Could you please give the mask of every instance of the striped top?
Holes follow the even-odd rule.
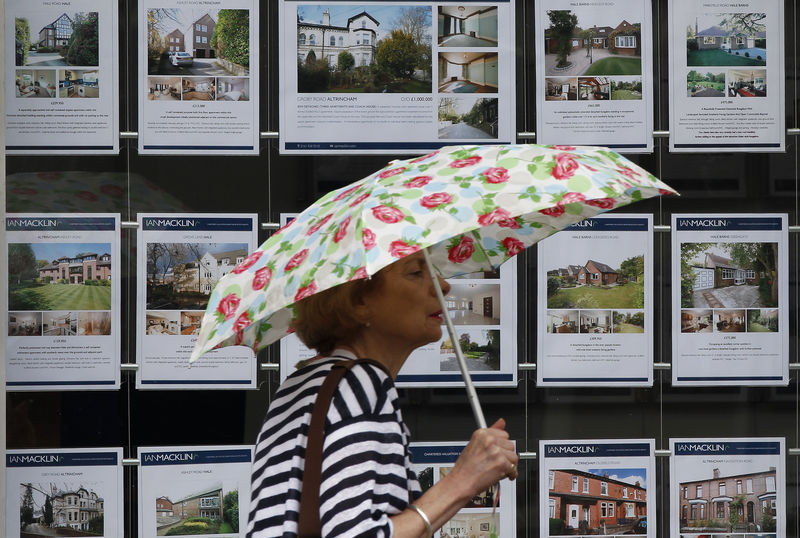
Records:
[[[421,493],[417,478],[411,467],[408,430],[403,421],[393,380],[386,371],[373,364],[359,364],[346,373],[333,397],[326,420],[320,493],[322,536],[366,536],[387,537],[392,535],[392,525],[389,516],[403,511],[411,498],[416,499]],[[251,499],[247,537],[252,538],[279,537],[296,538],[307,434],[316,395],[332,365],[339,360],[357,358],[349,352],[337,349],[329,359],[317,361],[289,376],[275,394],[257,442],[253,468]]]

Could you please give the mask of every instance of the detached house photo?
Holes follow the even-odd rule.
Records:
[[[767,18],[765,13],[717,13],[695,17],[688,26],[687,37],[687,67],[703,66],[765,66],[767,58]]]
[[[235,519],[235,524],[238,531],[238,516],[239,508],[238,493],[235,483],[216,481],[203,481],[193,480],[165,486],[150,509],[156,508],[156,536],[203,535],[232,535],[236,533],[231,523]]]
[[[51,8],[44,8],[14,19],[14,31],[16,51],[15,65],[20,66],[68,66],[95,67],[99,65],[98,25],[99,20],[97,12],[65,12]],[[57,3],[67,6],[70,3]]]
[[[567,263],[547,270],[547,309],[567,308],[594,309],[642,309],[644,305],[644,256],[635,254],[635,245],[628,253],[622,249],[606,255],[614,259],[588,259],[579,264]],[[559,255],[567,262],[574,261],[573,255],[568,250]]]

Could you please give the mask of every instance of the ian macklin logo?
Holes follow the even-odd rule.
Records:
[[[682,452],[706,452],[710,453],[717,452],[723,452],[729,450],[729,445],[722,443],[680,443],[676,445],[676,450]]]
[[[33,455],[8,455],[8,464],[29,464],[34,463],[38,464],[59,463],[63,461],[63,456],[54,454],[37,454]]]
[[[198,220],[194,219],[180,218],[150,218],[145,220],[145,226],[150,227],[192,227],[197,226]]]
[[[192,462],[199,456],[195,453],[171,452],[163,453],[144,454],[143,463],[179,462]]]
[[[56,227],[58,224],[58,220],[53,218],[7,218],[7,228],[28,228],[51,227]]]
[[[567,454],[594,454],[597,450],[598,447],[587,445],[546,445],[546,455]]]
[[[591,219],[588,219],[572,224],[571,227],[584,228],[590,228],[595,226],[595,221]]]
[[[725,227],[729,226],[729,220],[721,218],[688,218],[684,219],[678,219],[678,226],[683,227],[703,228],[706,227]]]

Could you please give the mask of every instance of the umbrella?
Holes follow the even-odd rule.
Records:
[[[220,345],[247,345],[257,351],[291,332],[294,302],[349,280],[369,277],[396,260],[424,248],[430,271],[446,278],[481,271],[491,271],[517,253],[565,227],[608,210],[643,199],[675,191],[642,168],[607,148],[525,145],[450,146],[417,158],[393,161],[370,176],[325,195],[262,244],[260,248],[219,281],[211,295],[191,360]],[[456,344],[455,348],[477,424],[486,426],[462,353]],[[444,316],[453,342],[458,342],[449,316]],[[448,311],[437,285],[439,300]]]

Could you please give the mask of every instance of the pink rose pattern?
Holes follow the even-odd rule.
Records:
[[[335,252],[352,237],[360,240],[367,265],[348,266],[355,258],[345,261],[345,273],[339,272],[341,280],[368,278],[367,267],[382,256],[403,257],[421,250],[420,237],[399,238],[402,230],[425,229],[426,210],[457,208],[459,220],[509,231],[495,249],[503,259],[515,255],[527,247],[524,236],[513,235],[514,231],[546,217],[555,218],[565,215],[566,204],[581,203],[604,210],[629,203],[631,192],[622,193],[623,188],[650,189],[639,191],[646,197],[658,194],[672,194],[671,190],[635,165],[605,152],[590,154],[573,146],[555,145],[551,168],[530,169],[536,180],[544,182],[549,178],[566,181],[581,170],[603,174],[608,178],[602,191],[600,180],[582,192],[554,189],[552,185],[527,189],[516,177],[531,160],[519,158],[517,168],[487,165],[472,170],[486,161],[481,148],[457,149],[450,153],[437,151],[409,161],[399,162],[364,181],[343,190],[320,205],[316,218],[303,218],[274,233],[268,242],[225,277],[239,283],[245,294],[229,293],[209,305],[218,323],[228,322],[238,344],[244,341],[255,349],[268,344],[292,329],[283,325],[276,327],[262,320],[275,311],[263,307],[263,301],[247,299],[253,306],[238,312],[247,294],[261,293],[268,298],[286,288],[283,279],[299,279],[303,284],[293,293],[295,302],[328,287],[333,263],[342,263],[343,258]],[[449,262],[471,268],[477,239],[464,234],[449,242],[446,247]],[[461,196],[457,189],[427,189],[433,182],[448,181],[453,176],[462,188],[479,189],[490,183],[493,189],[480,192],[484,211],[476,210],[476,195]],[[115,185],[100,185],[97,192],[103,195],[117,197],[124,195],[125,189]],[[309,254],[326,244],[330,245],[323,256],[312,264],[308,262]],[[514,208],[514,198],[511,194],[516,194],[529,213],[522,217]],[[275,252],[287,251],[294,253],[281,269]],[[88,201],[99,200],[98,195],[90,191],[80,191],[75,196]],[[367,211],[365,204],[372,205],[367,215],[374,218],[368,229],[362,211]],[[22,186],[10,190],[16,194],[32,194],[29,187]],[[517,146],[508,146],[504,152],[512,163]],[[410,189],[422,189],[422,195],[408,197],[402,194]],[[200,338],[201,345],[212,331],[204,325]],[[259,322],[259,331],[245,329]],[[258,265],[262,256],[271,263]],[[296,225],[307,231],[297,233]]]

